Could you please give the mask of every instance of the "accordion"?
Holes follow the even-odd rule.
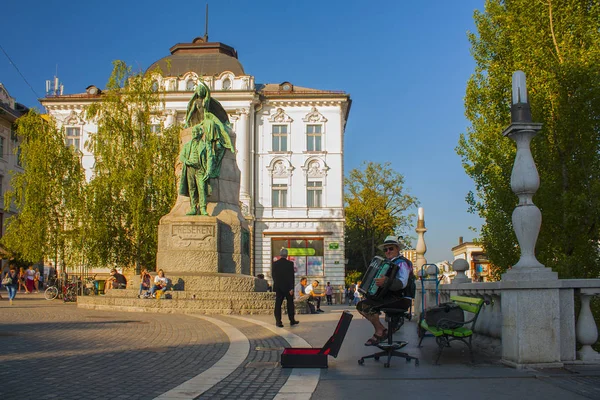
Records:
[[[388,292],[393,280],[397,273],[399,267],[394,263],[381,257],[376,256],[371,262],[362,280],[362,284],[358,291],[368,299],[373,300],[382,300]],[[385,285],[381,286],[376,285],[375,280],[383,277],[389,277]]]

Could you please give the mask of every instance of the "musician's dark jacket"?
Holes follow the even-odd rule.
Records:
[[[294,263],[290,261],[285,258],[281,258],[274,262],[272,266],[273,288],[274,291],[279,291],[288,292],[294,289]]]

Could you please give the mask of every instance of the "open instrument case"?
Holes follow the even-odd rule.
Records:
[[[339,321],[333,334],[322,348],[285,348],[281,356],[281,366],[284,368],[328,368],[328,355],[337,357],[343,341],[350,325],[353,315],[345,311],[343,311]]]

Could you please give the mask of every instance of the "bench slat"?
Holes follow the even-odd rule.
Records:
[[[481,305],[484,301],[483,299],[479,298],[475,298],[463,296],[452,296],[451,295],[450,300],[455,302],[466,303],[477,305]]]

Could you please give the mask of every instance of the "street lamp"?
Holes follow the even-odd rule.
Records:
[[[503,135],[515,141],[517,146],[517,151],[511,177],[511,189],[519,197],[519,202],[512,215],[513,226],[521,251],[520,259],[512,268],[511,273],[506,276],[515,275],[519,272],[531,274],[528,279],[546,279],[550,277],[539,272],[554,274],[549,268],[545,268],[535,257],[535,247],[540,230],[542,217],[539,208],[533,203],[532,198],[538,189],[540,184],[539,175],[531,153],[530,146],[531,140],[542,127],[542,123],[533,123],[528,98],[525,73],[521,71],[515,71],[512,77],[511,125],[503,131]]]

